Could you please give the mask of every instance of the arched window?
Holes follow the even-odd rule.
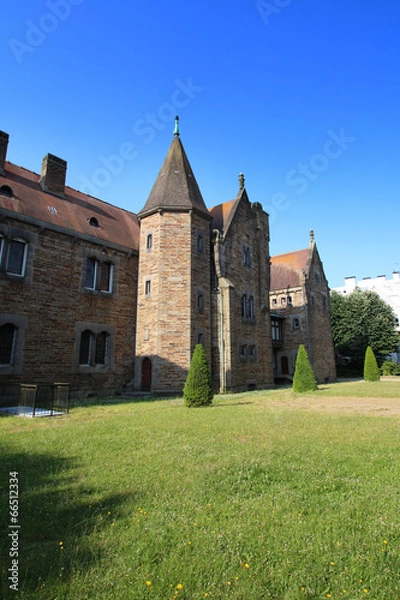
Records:
[[[92,333],[90,330],[86,330],[81,333],[80,343],[79,358],[79,365],[90,365],[91,357],[91,343]]]
[[[15,342],[17,329],[14,324],[9,323],[0,326],[0,365],[11,365],[13,358],[13,353]]]
[[[6,272],[13,275],[24,276],[26,263],[27,248],[28,246],[25,240],[19,238],[15,238],[10,241],[8,245],[8,251],[6,265]]]
[[[13,192],[11,188],[7,185],[4,185],[0,187],[0,195],[10,198],[14,197],[13,196]]]
[[[107,363],[107,349],[108,343],[107,345],[108,336],[107,332],[104,331],[96,335],[95,344],[95,364],[103,365]]]

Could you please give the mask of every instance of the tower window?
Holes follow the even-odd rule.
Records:
[[[198,252],[203,253],[204,253],[204,237],[202,234],[198,234],[197,239],[197,248]]]
[[[202,313],[204,310],[204,294],[200,292],[200,293],[197,294],[197,308],[200,313]]]
[[[146,241],[146,248],[147,250],[151,250],[153,247],[153,234],[149,233],[147,236]]]
[[[246,246],[243,246],[243,262],[244,266],[249,267],[251,267],[252,263],[251,249],[250,246]]]
[[[145,281],[145,293],[146,295],[150,295],[151,293],[151,280],[149,279]]]

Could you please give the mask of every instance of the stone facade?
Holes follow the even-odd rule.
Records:
[[[275,376],[280,376],[283,356],[292,365],[299,343],[306,344],[319,380],[334,379],[329,350],[332,345],[329,320],[329,296],[321,261],[314,245],[308,259],[306,277],[289,288],[273,288],[269,251],[269,218],[259,203],[250,203],[241,174],[237,198],[207,210],[176,128],[174,139],[147,201],[138,216],[65,186],[67,162],[48,154],[43,161],[41,176],[6,161],[8,135],[0,131],[0,386],[15,383],[43,384],[68,383],[74,395],[132,390],[156,393],[181,393],[196,343],[202,343],[208,357],[215,389],[221,391],[273,387]],[[280,341],[275,339],[274,321],[278,319],[284,334]],[[291,305],[274,306],[290,293]]]
[[[292,379],[299,345],[303,344],[306,349],[318,383],[336,380],[336,371],[330,319],[329,289],[319,254],[316,247],[313,231],[311,233],[310,247],[300,251],[272,257],[270,303],[272,331],[272,342],[274,349],[274,377]]]

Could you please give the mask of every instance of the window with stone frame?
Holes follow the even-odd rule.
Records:
[[[271,319],[271,325],[272,341],[281,342],[282,340],[282,324],[280,319],[272,318]]]
[[[105,330],[98,333],[96,333],[88,329],[83,331],[80,336],[79,357],[79,366],[85,366],[108,365],[108,346],[110,335]]]
[[[250,320],[255,320],[255,309],[254,296],[249,294],[244,293],[241,298],[241,314],[243,319]]]
[[[28,245],[26,241],[20,238],[16,238],[14,239],[8,240],[8,245],[7,252],[5,269],[7,274],[23,277],[25,273],[26,262]]]
[[[153,235],[152,233],[148,233],[146,239],[146,248],[147,250],[151,250],[153,247]]]
[[[300,329],[300,319],[297,317],[293,317],[292,322],[292,328],[293,330]]]
[[[147,296],[151,294],[151,281],[152,280],[149,279],[145,280],[145,295],[147,295]]]
[[[6,323],[0,326],[0,365],[3,366],[8,365],[12,365],[13,359],[13,354],[16,338],[17,332],[17,328],[14,324],[10,323]]]
[[[113,265],[111,262],[98,260],[97,258],[90,256],[86,258],[85,283],[85,288],[89,290],[95,290],[107,293],[111,293],[113,289]]]
[[[204,293],[202,292],[198,292],[197,295],[197,309],[199,313],[204,313],[205,303]]]
[[[28,318],[25,316],[9,314],[0,314],[0,375],[19,374],[22,372],[24,337],[28,322]]]

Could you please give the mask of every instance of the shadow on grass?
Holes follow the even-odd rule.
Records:
[[[0,596],[4,600],[21,596],[31,599],[47,598],[53,583],[62,582],[65,587],[76,570],[86,572],[102,561],[105,555],[104,534],[111,529],[113,520],[123,513],[126,500],[143,498],[143,494],[133,490],[123,493],[106,495],[84,484],[80,467],[76,460],[46,453],[9,452],[6,448],[1,448],[1,471],[0,504],[2,508],[0,519],[2,538],[0,546],[0,557],[2,566]],[[18,593],[10,588],[10,571],[12,560],[10,553],[12,541],[9,536],[11,521],[9,510],[9,481],[11,472],[18,472],[18,555]]]

